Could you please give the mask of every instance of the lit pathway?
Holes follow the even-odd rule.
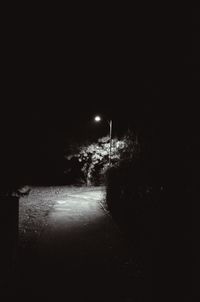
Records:
[[[40,237],[38,244],[37,253],[31,266],[29,271],[31,276],[27,281],[29,294],[32,296],[40,294],[49,297],[57,298],[61,296],[66,298],[66,301],[131,301],[126,298],[130,289],[133,285],[131,280],[124,271],[128,259],[127,246],[119,231],[110,217],[103,209],[100,202],[103,198],[104,192],[102,188],[97,188],[92,190],[84,189],[77,192],[68,193],[66,186],[66,190],[62,190],[56,197],[55,205],[49,215],[47,223]]]

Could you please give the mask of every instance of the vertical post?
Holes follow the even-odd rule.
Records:
[[[111,156],[112,142],[112,121],[111,119],[109,123],[110,127],[110,143],[109,158],[109,167],[111,164]]]

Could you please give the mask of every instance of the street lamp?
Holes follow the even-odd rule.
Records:
[[[100,122],[101,121],[101,117],[99,116],[95,116],[94,120],[97,122]]]
[[[109,139],[110,143],[109,152],[109,167],[111,164],[111,158],[112,142],[112,120],[110,119],[111,120],[107,120],[107,121],[109,125]],[[94,117],[95,122],[101,122],[102,118],[98,115]]]

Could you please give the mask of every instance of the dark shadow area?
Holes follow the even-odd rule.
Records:
[[[195,156],[194,150],[195,130],[193,123],[194,113],[191,107],[182,105],[180,111],[174,108],[169,112],[167,108],[163,114],[159,109],[159,120],[149,120],[150,127],[144,131],[139,139],[141,148],[138,156],[131,161],[124,160],[116,167],[112,167],[107,173],[107,199],[108,207],[114,219],[129,240],[136,248],[146,280],[144,284],[151,284],[152,300],[161,298],[164,292],[187,300],[192,294],[192,263],[193,259],[192,248],[192,207],[195,203],[194,197],[195,175],[196,168],[199,161]],[[181,98],[187,98],[182,86]],[[190,88],[193,92],[196,87],[192,85]]]

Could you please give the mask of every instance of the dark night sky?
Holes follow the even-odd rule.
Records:
[[[18,46],[13,52],[9,49],[5,79],[7,87],[5,97],[6,114],[3,114],[12,130],[17,119],[25,138],[29,135],[30,130],[35,140],[39,133],[54,133],[58,136],[78,137],[80,136],[88,136],[92,117],[96,112],[113,118],[116,131],[140,124],[147,127],[157,119],[162,119],[162,114],[175,112],[175,107],[188,101],[191,89],[195,86],[197,91],[198,82],[199,46],[198,15],[196,9],[182,7],[174,9],[161,7],[147,7],[126,16],[126,14],[107,16],[107,21],[95,15],[89,19],[79,23],[67,20],[61,20],[57,29],[53,23],[48,23],[38,29],[34,26],[26,31],[25,27],[17,40]],[[91,129],[95,126],[91,124]]]
[[[198,111],[194,103],[199,101],[199,15],[195,9],[188,8],[153,7],[152,3],[148,6],[125,11],[115,12],[114,8],[104,10],[105,17],[99,10],[87,17],[81,11],[75,10],[75,14],[54,20],[52,15],[45,14],[49,21],[42,16],[43,24],[27,15],[27,21],[19,26],[20,21],[11,26],[8,20],[5,26],[5,42],[3,42],[1,94],[0,128],[1,148],[0,154],[2,175],[13,176],[14,182],[19,176],[19,170],[24,177],[34,175],[39,176],[42,170],[46,173],[55,172],[59,166],[63,168],[64,150],[74,141],[96,140],[109,132],[105,122],[97,126],[91,119],[97,113],[113,118],[113,135],[123,134],[128,128],[136,130],[146,147],[151,146],[153,150],[163,148],[165,160],[170,152],[174,158],[174,145],[186,145],[192,141],[193,133],[197,131]]]

